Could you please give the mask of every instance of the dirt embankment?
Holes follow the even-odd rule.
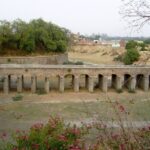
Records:
[[[74,60],[83,61],[91,63],[100,64],[123,64],[122,62],[116,61],[115,62],[115,58],[122,54],[126,51],[125,48],[112,48],[111,46],[93,45],[79,45],[75,46],[72,46],[72,47],[68,54],[70,60]],[[140,58],[138,62],[135,62],[135,64],[150,64],[150,51],[140,51]]]

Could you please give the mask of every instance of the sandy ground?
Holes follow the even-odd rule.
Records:
[[[125,50],[121,48],[122,49],[118,48],[120,49],[114,49],[109,46],[73,46],[71,50],[70,50],[68,54],[69,54],[69,59],[72,60],[76,60],[83,61],[91,63],[100,64],[116,64],[120,62],[115,62],[114,59],[116,57],[120,54],[122,54]]]

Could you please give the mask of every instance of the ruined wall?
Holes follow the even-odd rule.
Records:
[[[26,57],[0,57],[0,64],[44,64],[42,65],[51,64],[63,64],[64,62],[68,62],[68,54],[66,53],[64,54],[58,54],[47,56],[42,56]]]

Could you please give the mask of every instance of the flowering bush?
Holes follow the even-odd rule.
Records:
[[[72,126],[70,124],[66,125],[63,120],[58,117],[50,117],[50,118],[47,124],[38,123],[33,125],[28,131],[24,131],[18,130],[14,133],[13,138],[13,142],[9,143],[7,141],[7,133],[3,132],[0,136],[1,140],[0,144],[0,148],[2,147],[1,145],[2,141],[6,145],[1,149],[6,150],[146,150],[150,149],[150,125],[140,129],[134,128],[126,128],[122,125],[122,121],[120,115],[127,114],[126,108],[120,103],[116,102],[113,107],[117,114],[119,119],[120,127],[116,129],[117,128],[110,127],[103,122],[94,122],[86,124],[82,123],[81,127],[77,127],[76,125]],[[87,138],[89,136],[93,137],[90,143]]]
[[[75,126],[65,125],[63,121],[63,120],[58,117],[50,117],[49,122],[45,125],[40,123],[36,124],[33,125],[28,132],[17,130],[14,135],[13,138],[15,142],[14,144],[8,144],[7,149],[16,150],[79,150],[83,149],[81,137],[88,131],[83,128],[79,128],[74,125]]]

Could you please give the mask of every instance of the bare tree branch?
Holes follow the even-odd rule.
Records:
[[[123,4],[121,8],[120,13],[127,22],[128,20],[129,27],[135,28],[135,29],[139,30],[146,24],[150,23],[150,2],[146,0],[122,0]]]

